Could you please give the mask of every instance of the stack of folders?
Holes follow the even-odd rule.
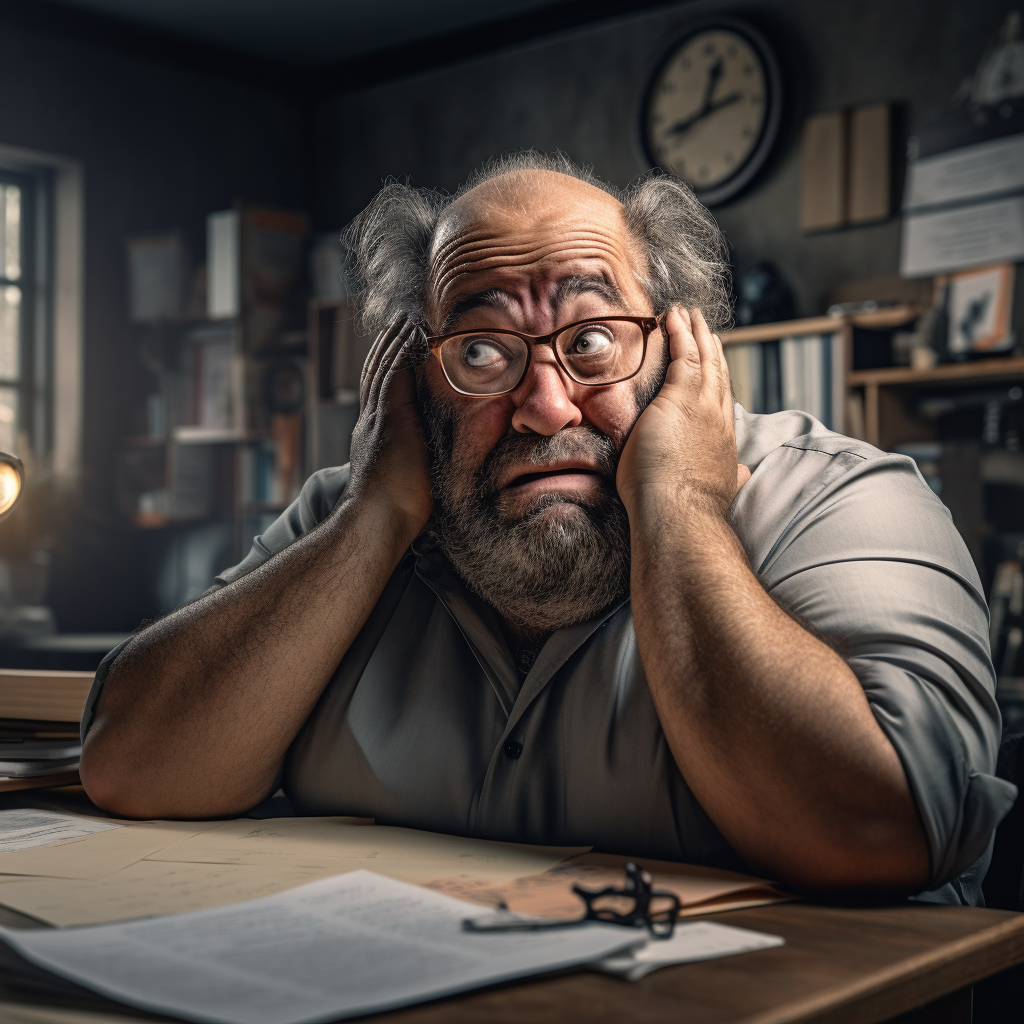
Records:
[[[63,784],[76,781],[80,754],[79,727],[85,702],[92,682],[92,673],[0,669],[0,791],[34,786]]]
[[[808,413],[830,429],[837,428],[845,396],[844,364],[841,332],[790,337],[775,341],[726,345],[725,351],[735,398],[746,411],[754,413],[772,413],[784,410],[798,410]]]

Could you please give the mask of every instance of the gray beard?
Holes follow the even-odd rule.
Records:
[[[610,437],[590,425],[565,429],[550,437],[511,431],[497,443],[476,472],[455,448],[456,408],[449,402],[433,400],[417,374],[417,386],[431,458],[433,512],[427,528],[469,588],[518,629],[529,634],[542,634],[592,618],[629,593],[631,562],[629,519],[614,484],[620,451]],[[581,456],[592,458],[601,468],[601,492],[596,500],[587,495],[564,492],[541,495],[519,519],[504,510],[498,483],[506,466],[524,461],[536,464]],[[634,387],[637,417],[650,404],[664,383],[670,359],[667,344],[659,366],[646,381],[638,381]],[[563,505],[557,514],[549,511]]]
[[[451,420],[435,414],[428,417],[433,451],[433,513],[429,529],[468,587],[516,627],[531,633],[545,633],[592,618],[628,592],[631,568],[629,518],[612,482],[618,454],[610,438],[591,427],[570,428],[550,437],[511,433],[494,447],[478,471],[473,474],[454,451]],[[520,519],[505,513],[497,481],[509,463],[525,461],[536,463],[582,456],[598,460],[604,477],[599,498],[564,492],[541,495]]]

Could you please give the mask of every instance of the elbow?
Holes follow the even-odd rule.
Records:
[[[138,775],[123,766],[123,762],[109,751],[103,749],[103,744],[96,742],[91,733],[83,748],[79,772],[82,784],[89,799],[97,806],[121,818],[148,819],[159,817],[160,813],[146,787],[132,785]]]
[[[866,821],[845,836],[818,837],[818,842],[808,842],[803,850],[787,861],[787,868],[776,873],[782,882],[806,894],[869,892],[906,895],[921,891],[928,884],[930,873],[930,857],[923,826],[916,820],[895,822]]]

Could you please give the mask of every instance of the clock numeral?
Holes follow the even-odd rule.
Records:
[[[716,51],[716,47],[714,43],[709,41],[703,47],[702,51],[706,56],[710,56],[715,55]]]
[[[684,72],[688,72],[692,68],[692,63],[689,57],[685,57],[680,60],[679,64],[681,68]]]
[[[661,85],[661,91],[665,94],[670,94],[676,91],[676,83],[671,80],[666,80]]]
[[[745,138],[751,138],[753,135],[753,130],[749,127],[744,127],[742,130],[742,136]]]
[[[749,76],[753,74],[753,67],[748,64],[743,67],[742,72],[745,76]]]

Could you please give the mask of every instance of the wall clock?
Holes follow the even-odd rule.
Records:
[[[782,110],[782,91],[778,60],[769,44],[755,28],[741,19],[721,17],[695,24],[675,44],[654,75],[645,100],[642,116],[642,137],[649,160],[688,182],[705,205],[718,205],[731,198],[751,182],[766,161],[778,136]]]

